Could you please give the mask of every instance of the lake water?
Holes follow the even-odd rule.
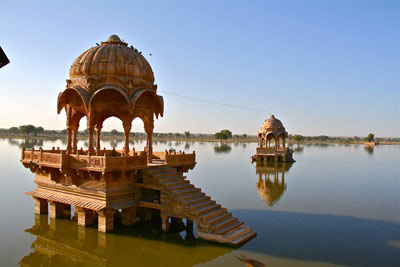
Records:
[[[218,143],[157,142],[154,146],[154,151],[162,151],[173,146],[176,150],[196,151],[198,165],[186,175],[189,180],[258,233],[256,237],[237,249],[194,239],[190,233],[162,233],[157,222],[136,225],[131,227],[116,227],[114,232],[106,234],[98,233],[96,228],[78,228],[76,222],[65,219],[58,219],[48,224],[47,215],[35,216],[33,199],[23,193],[34,189],[33,174],[19,162],[21,146],[49,148],[55,146],[66,147],[59,141],[0,139],[0,211],[0,266],[7,266],[117,266],[244,266],[235,256],[243,255],[261,262],[268,266],[305,266],[338,265],[365,266],[400,266],[400,219],[399,146],[377,146],[373,149],[366,149],[361,145],[301,145],[298,150],[295,144],[295,163],[291,165],[261,166],[250,163],[250,156],[255,153],[256,143],[245,144],[233,143],[222,146]],[[142,149],[145,142],[136,142],[135,149]],[[274,183],[273,174],[276,170],[280,178]],[[269,173],[269,182],[265,183],[264,178]],[[117,145],[104,142],[102,146]],[[81,140],[78,147],[87,145]],[[117,146],[122,147],[122,141]]]

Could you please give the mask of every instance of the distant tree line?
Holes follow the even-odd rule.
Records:
[[[213,134],[197,133],[192,133],[188,131],[181,133],[175,133],[171,132],[167,133],[160,133],[154,132],[153,137],[164,139],[201,139],[206,140],[213,139],[217,139],[221,141],[230,139],[233,140],[239,140],[256,141],[257,139],[256,135],[238,134],[234,134],[229,130],[225,129]],[[307,142],[367,142],[375,141],[380,142],[400,142],[400,138],[396,137],[376,137],[371,133],[365,137],[352,136],[354,137],[339,137],[322,135],[316,136],[305,136],[297,134],[289,134],[287,141],[296,143]],[[0,136],[6,137],[13,136],[34,137],[65,138],[67,135],[67,129],[59,130],[47,130],[40,126],[37,127],[29,124],[30,125],[22,125],[18,127],[12,127],[8,129],[0,129]],[[102,137],[106,137],[119,139],[124,136],[124,132],[114,129],[110,131],[102,131],[101,133]],[[146,132],[130,132],[130,137],[142,139],[146,138]],[[82,137],[86,137],[90,134],[87,129],[78,132],[78,136]]]

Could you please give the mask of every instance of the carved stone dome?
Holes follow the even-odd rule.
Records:
[[[281,121],[277,119],[276,119],[274,115],[270,115],[272,116],[264,122],[261,128],[260,132],[264,133],[273,132],[285,132],[285,129]]]
[[[150,89],[155,89],[154,80],[154,75],[151,66],[141,53],[136,49],[124,42],[116,35],[111,35],[108,40],[83,52],[73,63],[70,68],[69,75],[72,83],[78,82],[77,80],[93,78],[95,80],[101,80],[105,82],[108,80],[116,79],[130,86],[127,87],[140,87]]]

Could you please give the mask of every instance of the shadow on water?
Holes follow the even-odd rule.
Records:
[[[159,222],[141,223],[132,227],[120,226],[115,228],[114,232],[105,234],[97,231],[97,228],[89,227],[79,227],[76,222],[65,219],[50,220],[49,225],[47,215],[35,215],[35,225],[25,231],[37,237],[32,244],[33,252],[23,257],[20,261],[20,266],[130,266],[189,266],[210,261],[232,251],[232,248],[212,244],[208,242],[199,241],[192,238],[183,238],[178,232],[166,233],[161,232]]]
[[[356,266],[397,266],[400,261],[400,224],[384,221],[346,216],[340,216],[320,214],[309,214],[289,212],[258,210],[232,210],[232,213],[244,221],[258,233],[256,238],[244,245],[241,249],[270,255],[285,258],[301,260],[329,262],[337,264]]]

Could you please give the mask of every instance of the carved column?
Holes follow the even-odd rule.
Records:
[[[98,154],[101,148],[100,140],[102,125],[97,125],[95,129],[96,133],[96,151]]]
[[[129,154],[129,135],[131,128],[132,122],[130,121],[125,121],[124,120],[123,125],[125,136],[125,143],[124,152],[125,156],[128,156]]]
[[[72,152],[72,144],[71,146],[72,140],[72,130],[68,125],[67,128],[67,154],[71,154]]]
[[[259,137],[259,148],[263,148],[263,141],[264,141],[262,137]]]
[[[93,154],[94,150],[93,141],[94,127],[90,125],[88,125],[89,135],[89,141],[88,150],[90,155]]]
[[[153,122],[152,122],[145,125],[145,130],[147,137],[147,145],[146,143],[147,153],[148,163],[152,163],[152,135],[154,127]]]

